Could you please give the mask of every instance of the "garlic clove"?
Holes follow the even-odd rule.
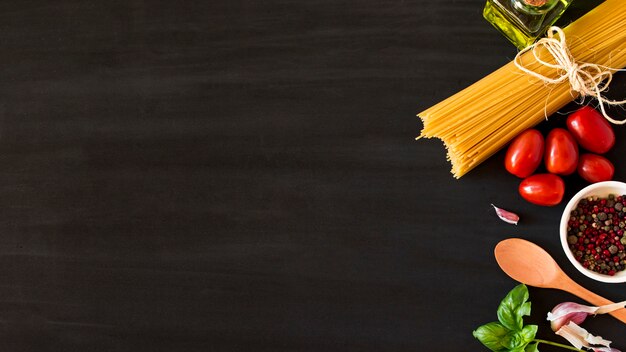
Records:
[[[507,223],[517,225],[517,224],[519,220],[520,219],[518,215],[509,211],[500,208],[495,206],[496,205],[491,204],[491,206],[495,209],[496,213],[500,219]]]
[[[622,308],[626,305],[626,301],[615,303],[598,307],[582,305],[572,302],[564,302],[554,307],[552,311],[548,313],[547,320],[551,322],[551,328],[555,331],[559,330],[559,329],[570,321],[574,322],[576,324],[580,324],[585,320],[588,315],[594,314],[604,314]]]
[[[556,334],[565,338],[573,346],[579,349],[583,347],[601,351],[611,351],[610,347],[611,341],[603,339],[602,337],[590,334],[587,330],[570,321],[567,325],[562,326],[559,330],[556,331]],[[598,347],[599,345],[603,347]]]

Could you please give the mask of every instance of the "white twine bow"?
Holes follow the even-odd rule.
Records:
[[[624,71],[600,65],[576,61],[571,54],[567,46],[564,33],[561,28],[554,26],[547,31],[547,37],[541,39],[535,43],[525,48],[518,53],[514,60],[515,64],[520,70],[545,82],[551,84],[558,84],[568,79],[572,90],[579,93],[582,97],[589,96],[594,98],[598,101],[600,109],[604,117],[612,123],[620,125],[626,123],[626,119],[622,120],[616,120],[608,116],[605,110],[605,105],[621,105],[626,104],[626,100],[618,101],[608,99],[601,94],[608,90],[608,86],[612,79],[614,71]],[[536,72],[524,66],[521,56],[527,52],[531,52],[538,63],[547,67],[555,69],[558,75],[555,79]],[[549,52],[554,60],[554,64],[541,59],[538,51],[541,47]],[[556,33],[559,39],[555,38]]]

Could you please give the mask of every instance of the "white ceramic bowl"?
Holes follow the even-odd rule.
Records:
[[[626,282],[626,270],[619,271],[613,276],[601,274],[585,268],[575,259],[574,255],[570,249],[567,240],[567,225],[572,210],[574,210],[581,199],[591,196],[596,196],[604,198],[611,194],[617,196],[626,194],[626,183],[614,181],[607,181],[593,184],[584,188],[575,195],[567,204],[563,213],[560,224],[560,235],[561,243],[567,257],[577,270],[586,276],[595,280],[608,283],[619,283]]]

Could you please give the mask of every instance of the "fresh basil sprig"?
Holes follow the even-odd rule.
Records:
[[[528,300],[529,296],[527,287],[522,283],[510,291],[501,302],[497,310],[498,322],[492,322],[481,326],[474,331],[472,335],[491,350],[496,352],[505,351],[519,352],[526,351],[537,351],[536,344],[529,345],[534,339],[538,328],[537,325],[523,325],[523,317],[529,315],[531,310],[531,304]]]
[[[492,351],[497,352],[539,352],[538,347],[539,343],[547,344],[564,348],[571,350],[580,351],[579,349],[549,341],[535,339],[536,334],[538,329],[538,325],[523,325],[523,317],[530,315],[531,309],[531,302],[528,301],[529,297],[528,289],[524,284],[520,284],[510,291],[501,302],[497,310],[498,321],[489,323],[481,326],[473,332],[473,336],[479,340],[484,345]]]

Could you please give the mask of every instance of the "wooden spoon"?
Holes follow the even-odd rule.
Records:
[[[497,244],[494,251],[496,260],[503,271],[513,279],[530,286],[563,290],[576,296],[596,306],[611,304],[612,302],[582,287],[566,275],[554,260],[545,250],[533,243],[519,238],[513,238],[504,240]],[[609,313],[620,321],[626,323],[626,309],[622,308]]]

